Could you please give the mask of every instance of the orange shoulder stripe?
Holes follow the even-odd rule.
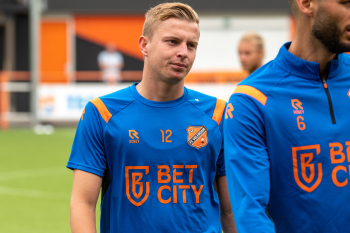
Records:
[[[96,98],[90,101],[95,107],[96,107],[99,112],[101,116],[106,122],[107,124],[109,120],[112,116],[112,115],[109,111],[105,105],[99,98]]]
[[[253,87],[245,85],[241,85],[237,86],[234,92],[234,93],[238,93],[245,94],[255,99],[265,106],[267,100],[267,96],[265,95],[257,89]]]
[[[216,121],[219,126],[225,109],[226,103],[226,101],[219,99],[217,99],[216,104],[213,115],[212,119]]]

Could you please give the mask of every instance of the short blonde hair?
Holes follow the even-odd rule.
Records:
[[[182,19],[199,24],[199,19],[197,14],[189,5],[177,2],[172,3],[163,3],[151,8],[146,12],[145,17],[145,22],[143,28],[142,35],[147,37],[151,39],[153,35],[155,30],[159,23],[168,19],[173,18]]]
[[[245,34],[244,34],[240,41],[240,42],[245,41],[249,41],[253,42],[256,46],[258,51],[260,51],[264,49],[264,41],[262,37],[258,34],[254,32],[249,32]]]

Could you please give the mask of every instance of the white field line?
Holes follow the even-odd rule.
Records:
[[[54,167],[52,168],[35,169],[27,170],[23,170],[7,172],[0,173],[0,181],[4,181],[16,179],[22,179],[49,176],[65,175],[69,174],[68,168],[62,167]],[[44,199],[53,199],[70,200],[70,194],[64,193],[51,192],[38,190],[34,190],[8,187],[0,186],[0,194],[15,196],[28,197]]]
[[[23,170],[15,171],[0,173],[0,181],[11,180],[16,179],[20,179],[36,177],[49,176],[65,175],[69,174],[69,172],[67,168],[63,167],[54,167],[52,168],[45,168],[39,169]]]

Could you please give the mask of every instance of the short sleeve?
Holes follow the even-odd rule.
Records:
[[[77,169],[92,173],[102,177],[106,167],[106,159],[104,146],[103,139],[103,127],[101,117],[98,111],[90,101],[86,106],[83,112],[77,129],[68,163],[67,168],[73,169]]]

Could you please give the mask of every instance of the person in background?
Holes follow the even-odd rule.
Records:
[[[257,69],[262,66],[263,62],[264,54],[264,42],[261,36],[256,33],[252,32],[247,32],[241,39],[239,43],[238,50],[239,58],[243,69],[249,73],[249,75],[255,71]]]
[[[117,82],[121,81],[121,70],[122,70],[124,66],[124,62],[123,55],[117,51],[115,44],[112,42],[108,42],[105,50],[99,53],[98,58],[98,63],[99,67],[102,72],[102,80],[108,83],[109,84],[114,84]]]
[[[289,0],[296,23],[296,28],[293,40],[283,45],[276,58],[257,70],[237,86],[227,105],[224,126],[226,172],[230,198],[238,232],[243,233],[341,233],[350,232],[349,222],[350,218],[350,184],[349,180],[350,158],[350,56],[343,53],[350,51],[350,2],[335,0]]]
[[[225,170],[223,144],[223,117],[226,101],[184,88],[184,80],[194,62],[200,35],[198,14],[189,6],[181,3],[162,3],[147,12],[142,35],[139,39],[139,47],[144,57],[144,68],[141,82],[108,95],[91,100],[86,106],[80,120],[67,167],[74,170],[73,187],[71,202],[71,228],[73,233],[96,233],[95,208],[102,184],[101,225],[101,232],[124,233],[157,232],[206,233],[232,233],[236,232],[228,194]],[[217,190],[212,187],[215,181]]]

